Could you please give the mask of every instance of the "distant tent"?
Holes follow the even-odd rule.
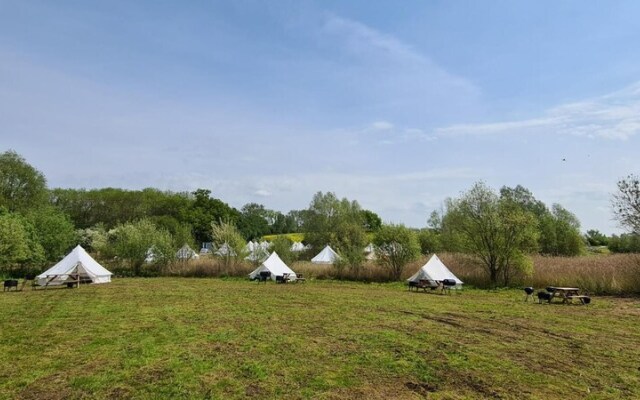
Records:
[[[374,260],[376,259],[375,248],[373,244],[371,243],[364,248],[365,258],[367,260]]]
[[[311,259],[311,262],[317,264],[332,264],[341,258],[339,256],[328,244],[320,253]]]
[[[291,247],[290,250],[290,251],[295,252],[300,252],[305,250],[305,246],[300,242],[294,242]]]
[[[204,255],[211,254],[214,249],[213,243],[211,242],[203,242],[200,251],[200,255]]]
[[[152,245],[147,251],[145,257],[145,263],[151,263],[155,262],[156,258],[156,254],[155,253],[154,248]]]
[[[265,240],[263,240],[258,244],[262,249],[267,250],[271,247],[271,243]]]
[[[259,267],[249,274],[249,278],[253,280],[257,278],[261,271],[267,271],[271,272],[271,279],[276,281],[276,276],[281,276],[284,274],[289,274],[288,276],[289,280],[296,280],[297,276],[279,257],[276,252],[273,252]]]
[[[234,257],[237,255],[235,251],[225,242],[215,253],[216,255],[224,257],[229,256]]]
[[[256,242],[252,241],[248,241],[244,249],[246,253],[251,253],[255,251],[255,249],[259,247],[259,244]]]
[[[407,280],[410,282],[417,282],[421,280],[426,280],[433,284],[438,284],[447,279],[455,280],[456,284],[456,287],[462,287],[463,282],[456,277],[444,264],[438,257],[434,254],[425,265],[422,266],[419,271]]]
[[[185,261],[193,259],[198,259],[199,255],[191,248],[186,244],[176,253],[176,257],[178,260]]]
[[[110,283],[112,274],[91,257],[82,247],[78,245],[66,256],[59,262],[43,273],[37,276],[37,281],[39,285],[44,286],[61,285],[70,282],[86,282],[99,284],[100,283]]]
[[[367,254],[371,253],[375,251],[375,247],[374,246],[372,243],[370,243],[364,248],[364,252]]]
[[[267,257],[268,259],[269,254],[268,250],[266,250],[262,248],[256,243],[256,245],[252,251],[245,257],[245,261],[246,260],[253,262],[259,262],[264,261]]]

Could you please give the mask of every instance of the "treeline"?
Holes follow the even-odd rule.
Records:
[[[459,197],[445,200],[443,210],[432,212],[424,229],[411,229],[402,225],[384,224],[376,213],[362,208],[357,201],[339,198],[333,193],[317,192],[306,209],[289,211],[285,214],[252,202],[237,209],[216,198],[206,189],[178,193],[154,189],[128,190],[115,188],[93,189],[48,189],[45,177],[14,151],[0,153],[0,268],[6,272],[38,267],[57,261],[78,242],[104,259],[119,259],[138,275],[145,263],[164,265],[174,260],[176,250],[186,244],[197,249],[206,241],[231,250],[225,254],[225,263],[245,262],[245,243],[270,234],[303,233],[305,242],[316,252],[329,244],[340,254],[340,261],[334,266],[339,270],[349,270],[351,276],[357,276],[367,263],[363,248],[372,242],[376,255],[375,263],[386,268],[391,279],[398,279],[406,265],[420,255],[444,251],[472,254],[494,283],[508,285],[514,278],[531,273],[530,255],[576,256],[584,253],[588,245],[608,245],[615,251],[635,251],[639,242],[633,234],[608,238],[596,231],[588,231],[586,236],[580,235],[580,224],[576,216],[557,203],[548,207],[523,186],[503,187],[497,192],[480,182]],[[284,259],[293,260],[294,255],[287,251],[291,242],[280,236],[272,245]]]

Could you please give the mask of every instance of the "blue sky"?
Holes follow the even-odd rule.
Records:
[[[150,187],[178,191],[210,188],[215,196],[237,207],[252,201],[283,212],[307,207],[315,191],[333,191],[379,213],[384,220],[423,228],[430,211],[482,179],[495,189],[522,184],[547,204],[560,203],[578,216],[585,230],[594,228],[606,233],[621,232],[611,217],[610,198],[618,179],[640,171],[640,24],[640,3],[635,1],[597,2],[567,1],[405,1],[401,2],[341,1],[103,1],[0,1],[0,150],[14,149],[45,174],[51,187],[95,188],[108,186],[135,189]]]

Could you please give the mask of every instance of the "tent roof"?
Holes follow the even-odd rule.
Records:
[[[422,266],[419,271],[407,280],[410,281],[417,281],[421,279],[425,279],[431,281],[441,281],[445,279],[451,279],[455,280],[457,285],[463,284],[463,282],[455,276],[434,253],[425,265]]]
[[[326,264],[332,264],[341,257],[337,254],[328,244],[320,253],[311,259],[311,263]]]
[[[53,276],[58,276],[67,275],[73,272],[74,268],[80,263],[88,275],[92,276],[103,277],[110,276],[113,274],[96,261],[78,244],[71,252],[55,265],[38,276],[41,279]]]

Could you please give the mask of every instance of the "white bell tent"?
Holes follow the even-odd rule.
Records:
[[[186,244],[176,253],[176,257],[178,260],[185,261],[193,259],[199,259],[199,255],[189,246]]]
[[[271,273],[270,277],[272,280],[276,280],[276,276],[281,276],[284,274],[288,274],[288,279],[292,281],[296,280],[297,276],[281,259],[276,252],[273,252],[259,267],[249,274],[249,278],[253,280],[260,276],[260,272],[264,271],[268,271]]]
[[[300,252],[305,250],[305,246],[300,242],[294,242],[291,246],[290,251],[295,252]]]
[[[434,284],[438,284],[447,279],[453,279],[456,283],[456,287],[458,288],[462,286],[463,282],[455,276],[435,254],[434,254],[425,265],[423,265],[417,273],[410,277],[407,281],[412,282],[418,282],[421,280],[426,280]]]
[[[311,262],[317,264],[332,264],[341,258],[339,256],[328,244],[320,253],[311,259]]]
[[[96,261],[79,245],[59,262],[43,273],[37,276],[37,283],[41,286],[51,286],[64,284],[74,282],[107,283],[111,282],[112,273],[107,270]]]

